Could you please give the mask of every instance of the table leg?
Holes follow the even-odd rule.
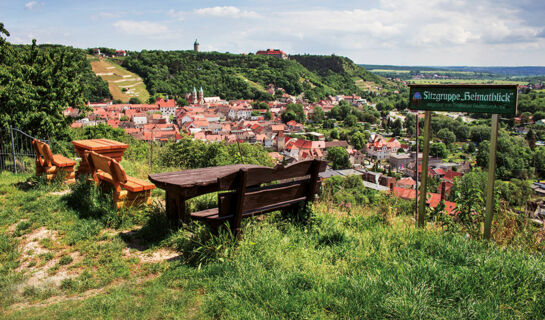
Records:
[[[185,213],[185,200],[187,200],[178,194],[178,193],[170,191],[166,191],[166,213],[168,218],[173,226],[179,226],[180,222],[180,219],[187,222],[188,218]]]

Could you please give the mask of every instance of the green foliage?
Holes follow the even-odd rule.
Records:
[[[438,131],[437,136],[440,139],[447,145],[449,145],[456,141],[456,135],[448,129],[447,128],[443,128]]]
[[[437,143],[432,143],[430,146],[430,154],[435,157],[443,158],[447,158],[448,156],[448,150],[445,144],[441,142]]]
[[[140,99],[137,97],[131,97],[128,102],[130,104],[140,104],[142,103]]]
[[[346,149],[342,147],[333,147],[328,150],[327,156],[327,160],[332,161],[331,167],[336,170],[339,169],[343,169],[350,168],[351,166],[348,153]]]
[[[314,122],[319,124],[323,123],[323,122],[325,118],[325,114],[323,110],[320,106],[318,106],[314,108],[313,119]]]
[[[364,148],[368,140],[368,137],[363,133],[359,131],[356,131],[351,137],[351,143],[354,147],[355,149],[360,150]]]
[[[545,147],[541,146],[541,147],[536,148],[534,156],[534,164],[536,171],[536,172],[541,178],[545,178]]]
[[[358,120],[356,116],[351,114],[352,115],[349,115],[344,119],[343,124],[346,127],[351,127],[356,125]]]
[[[43,138],[60,136],[64,135],[72,119],[64,116],[63,111],[69,106],[79,108],[83,113],[87,110],[85,103],[89,101],[101,101],[111,97],[106,83],[94,74],[83,50],[56,45],[45,45],[37,46],[35,39],[32,45],[22,45],[12,46],[2,38],[0,52],[0,103],[4,111],[0,114],[0,127],[5,128],[9,126],[16,127],[32,135]],[[9,35],[2,25],[1,33]]]
[[[267,166],[271,166],[275,163],[261,145],[256,144],[252,145],[247,143],[226,145],[224,142],[212,143],[207,143],[186,137],[176,142],[172,142],[165,145],[161,152],[160,157],[161,165],[169,167],[193,168],[197,168],[226,165],[239,163],[258,164]],[[242,159],[239,150],[239,145],[242,153]]]
[[[305,115],[303,107],[301,104],[295,104],[289,103],[286,107],[283,114],[282,115],[282,121],[285,123],[290,122],[288,121],[294,120],[299,123],[305,123]]]
[[[182,96],[193,88],[202,86],[206,94],[216,95],[226,99],[238,99],[242,98],[267,100],[272,98],[262,89],[272,82],[276,87],[285,89],[287,93],[294,95],[304,92],[308,100],[314,101],[336,93],[350,94],[355,93],[364,93],[355,85],[354,77],[382,83],[381,79],[362,68],[354,64],[346,58],[334,57],[317,57],[319,62],[307,65],[312,71],[300,64],[306,64],[307,60],[290,59],[286,60],[257,55],[241,55],[213,52],[173,51],[145,51],[132,53],[123,60],[123,66],[129,70],[138,74],[142,77],[151,94],[162,93],[178,96]],[[337,60],[341,60],[342,65],[339,69]]]
[[[531,175],[531,171],[529,171],[533,158],[533,154],[527,143],[524,139],[517,137],[511,137],[500,132],[497,143],[496,174],[499,179],[508,180],[512,178],[526,178]],[[477,164],[483,168],[488,168],[489,152],[489,141],[484,141],[479,145],[479,149],[477,155]]]

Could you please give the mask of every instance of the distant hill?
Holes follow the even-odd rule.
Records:
[[[443,72],[448,71],[457,72],[487,74],[506,77],[524,77],[545,76],[545,66],[521,66],[513,67],[495,66],[487,67],[465,66],[404,66],[382,65],[376,65],[360,64],[358,65],[378,74],[382,74],[387,73],[387,71],[401,72],[405,71],[407,72],[438,71]]]
[[[219,96],[226,99],[237,99],[241,98],[258,99],[268,99],[272,98],[265,90],[270,83],[285,89],[287,93],[294,95],[304,93],[311,101],[324,97],[329,94],[350,94],[354,93],[364,95],[366,91],[355,84],[357,80],[371,81],[380,84],[384,82],[381,78],[368,72],[355,64],[348,58],[332,56],[292,56],[288,61],[272,57],[251,54],[246,55],[212,52],[176,51],[149,51],[145,50],[140,52],[130,52],[128,57],[123,60],[123,67],[139,75],[143,80],[150,94],[160,93],[181,96],[195,88],[202,88],[207,96]]]

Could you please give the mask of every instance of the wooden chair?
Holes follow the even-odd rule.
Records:
[[[325,171],[328,162],[319,160],[311,160],[295,163],[286,167],[282,166],[277,166],[273,168],[246,168],[225,177],[218,178],[219,191],[235,190],[218,194],[218,207],[189,214],[191,218],[209,224],[214,231],[221,225],[228,222],[237,238],[241,235],[241,219],[295,206],[302,202],[312,201],[319,188],[320,181],[319,173]],[[282,181],[283,183],[261,186],[274,181]]]
[[[126,175],[125,171],[121,165],[114,159],[101,155],[93,151],[85,151],[85,156],[91,169],[93,179],[98,185],[100,181],[108,182],[114,189],[113,200],[115,208],[128,207],[134,205],[144,204],[151,205],[151,190],[155,188],[154,184],[148,181],[132,177]]]
[[[31,142],[36,153],[36,176],[46,175],[47,180],[53,180],[58,174],[63,173],[67,183],[75,183],[75,175],[74,168],[77,162],[59,154],[52,154],[49,145],[41,141],[35,139]]]

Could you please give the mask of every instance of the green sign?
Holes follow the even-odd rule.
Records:
[[[481,113],[504,114],[516,115],[517,107],[517,85],[422,85],[410,84],[410,95],[409,108],[415,110],[440,111]]]

